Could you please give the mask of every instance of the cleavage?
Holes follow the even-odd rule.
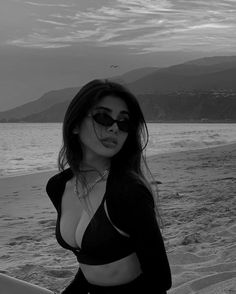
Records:
[[[99,208],[105,195],[105,182],[98,184],[96,188],[90,194],[90,199],[92,200],[87,201],[89,210],[86,208],[86,204],[84,200],[80,200],[76,198],[76,197],[70,189],[63,195],[62,202],[62,211],[60,223],[60,229],[61,235],[64,241],[69,245],[75,248],[81,247],[82,240],[85,232],[91,221],[93,217]]]

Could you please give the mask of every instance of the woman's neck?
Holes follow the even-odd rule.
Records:
[[[106,158],[85,158],[87,159],[83,161],[81,165],[81,169],[86,170],[95,170],[102,173],[106,170],[110,168],[110,159]]]

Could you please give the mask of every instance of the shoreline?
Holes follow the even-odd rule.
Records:
[[[184,153],[188,153],[203,152],[208,150],[210,151],[216,149],[230,149],[235,147],[236,149],[236,142],[231,142],[233,143],[228,143],[219,145],[215,145],[207,147],[203,147],[194,149],[181,150],[169,152],[162,153],[146,156],[147,160],[151,160],[156,157],[160,157],[164,155],[170,156],[175,155],[181,154]]]
[[[188,123],[201,123],[205,124],[210,123],[208,124],[216,123],[220,124],[220,123],[224,124],[225,123],[236,123],[236,120],[234,119],[228,119],[216,120],[206,119],[202,118],[204,119],[189,120],[185,119],[173,120],[146,120],[146,123]],[[49,124],[49,123],[56,124],[61,124],[64,122],[62,121],[47,121],[49,122],[41,121],[26,121],[22,120],[10,121],[11,120],[6,121],[0,120],[0,124],[18,124],[16,123],[23,124],[40,124],[44,123]]]
[[[232,142],[234,143],[225,143],[227,144],[216,145],[205,147],[190,149],[179,150],[173,151],[163,152],[155,154],[148,155],[146,156],[146,160],[149,161],[153,159],[154,158],[165,156],[165,157],[168,156],[176,155],[184,153],[193,152],[203,152],[207,150],[215,149],[220,148],[227,148],[228,145],[229,147],[230,148],[236,146],[236,142]],[[39,175],[46,173],[57,173],[58,171],[58,169],[54,169],[41,170],[37,171],[37,170],[29,172],[16,175],[17,174],[10,175],[0,176],[0,181],[5,179],[12,178],[22,177],[34,175]]]
[[[49,174],[55,172],[57,172],[57,169],[47,169],[49,170],[39,171],[35,171],[37,170],[30,172],[32,173],[24,173],[16,175],[15,174],[11,175],[0,176],[0,181],[3,180],[8,179],[12,179],[20,177],[24,177],[31,176],[36,175],[34,176],[39,175],[40,177],[40,175],[48,173]]]

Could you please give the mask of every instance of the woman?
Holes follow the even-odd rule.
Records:
[[[49,180],[46,188],[49,196],[57,210],[58,216],[56,227],[56,237],[61,246],[73,252],[77,257],[79,264],[79,269],[74,279],[62,293],[142,293],[148,289],[153,289],[153,293],[162,294],[171,287],[171,277],[169,265],[162,237],[159,228],[155,212],[154,198],[142,169],[143,157],[142,152],[147,143],[147,129],[141,109],[135,97],[129,91],[119,84],[105,80],[94,80],[81,88],[70,104],[66,112],[63,124],[63,145],[58,158],[60,172]]]

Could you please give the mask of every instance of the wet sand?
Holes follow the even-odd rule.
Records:
[[[159,186],[160,211],[164,225],[163,234],[172,272],[173,284],[172,289],[167,293],[176,294],[202,293],[207,294],[236,294],[236,165],[236,144],[224,146],[193,151],[171,153],[153,156],[148,159],[149,166],[156,180],[163,182]],[[0,179],[1,192],[0,197],[0,238],[1,242],[0,251],[0,272],[47,288],[58,293],[72,278],[76,271],[78,266],[76,259],[72,253],[66,251],[57,244],[54,233],[56,213],[45,191],[46,180],[56,172],[44,172],[30,175]]]

